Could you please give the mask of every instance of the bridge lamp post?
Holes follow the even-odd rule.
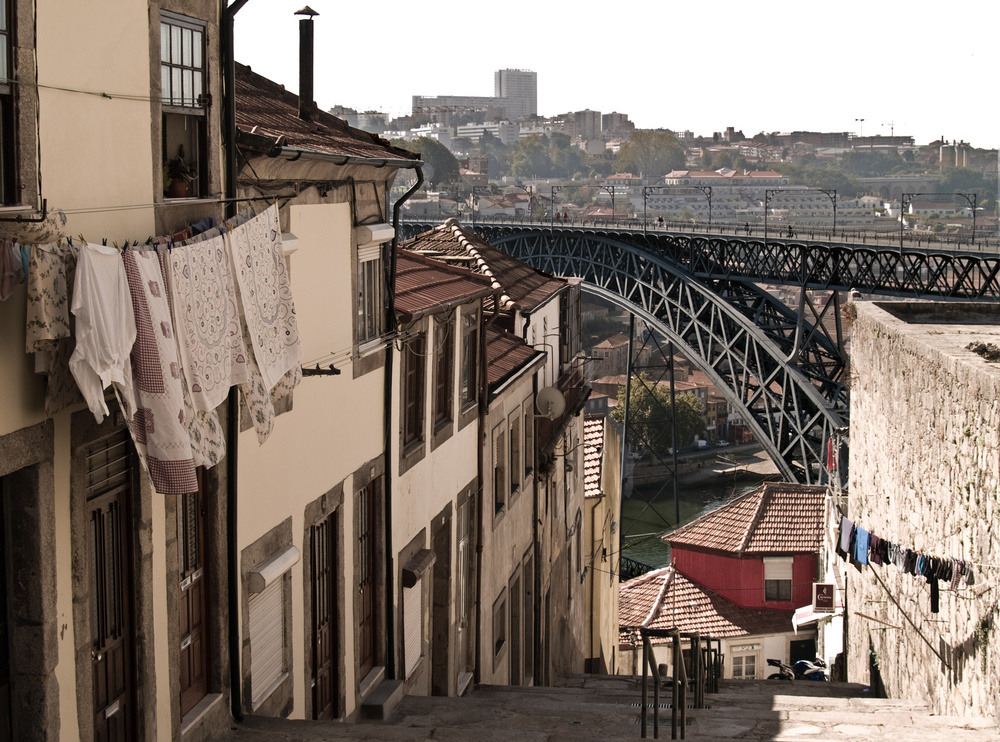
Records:
[[[977,192],[968,193],[956,192],[955,195],[964,198],[969,205],[972,211],[972,231],[971,242],[973,246],[975,244],[976,224],[976,216],[978,196]]]
[[[779,192],[782,189],[765,189],[764,210],[764,242],[766,248],[768,241],[768,214],[770,202],[772,194]]]
[[[551,193],[550,196],[550,229],[554,228],[554,218],[555,192],[563,190],[564,186],[550,186]]]
[[[821,189],[816,189],[825,194],[831,201],[833,209],[833,233],[835,238],[837,214],[837,189]]]
[[[612,219],[614,219],[616,214],[615,201],[615,186],[598,186],[599,190],[603,190],[610,194],[611,198],[612,206]]]

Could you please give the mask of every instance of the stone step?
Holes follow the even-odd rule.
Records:
[[[403,680],[383,680],[365,699],[361,707],[361,716],[366,719],[373,720],[386,720],[404,697]]]

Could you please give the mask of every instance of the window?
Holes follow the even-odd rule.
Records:
[[[198,197],[207,194],[207,162],[202,155],[208,152],[206,114],[207,103],[205,61],[206,55],[204,22],[166,11],[161,11],[160,36],[162,129],[163,193],[166,198]]]
[[[407,341],[404,348],[403,377],[403,448],[417,443],[423,440],[424,414],[423,408],[425,355],[425,336],[421,334]]]
[[[423,582],[421,578],[412,588],[403,588],[403,625],[404,635],[403,646],[405,673],[408,678],[417,666],[422,653],[423,619]]]
[[[764,557],[765,601],[792,601],[792,569],[793,559],[789,557]]]
[[[378,339],[383,331],[383,276],[381,250],[381,244],[373,243],[358,248],[358,274],[357,289],[358,293],[357,316],[357,340],[359,345]]]
[[[506,643],[506,596],[504,592],[494,603],[493,610],[493,642],[495,659],[499,657]]]
[[[478,401],[479,329],[479,314],[478,310],[462,314],[462,365],[461,388],[461,404],[463,409]]]
[[[523,472],[521,461],[520,432],[520,410],[511,416],[509,425],[510,437],[509,450],[510,448],[510,463],[509,467],[510,479],[510,491],[512,496],[518,492],[522,480]]]
[[[504,425],[502,424],[494,430],[493,447],[493,478],[495,513],[499,513],[503,508],[506,502],[506,490],[507,486],[506,471],[506,454]]]
[[[526,478],[532,473],[533,469],[534,447],[534,423],[533,410],[529,399],[524,409],[524,469]]]
[[[732,656],[732,679],[753,679],[757,676],[755,672],[756,666],[756,655],[745,655],[741,656]]]
[[[436,343],[437,349],[436,354],[434,402],[434,419],[435,427],[452,420],[452,374],[454,350],[454,320],[450,319],[446,322],[437,326],[437,331],[441,336]]]
[[[12,70],[12,50],[14,45],[11,0],[0,0],[0,205],[11,205],[19,202],[19,195],[16,189],[17,177],[16,169],[15,114],[15,104],[14,85],[9,82]]]

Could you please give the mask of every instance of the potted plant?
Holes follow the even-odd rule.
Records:
[[[176,157],[166,162],[163,167],[164,193],[167,198],[182,198],[189,196],[189,186],[196,176],[196,163],[186,161],[184,154],[184,147],[180,144]]]

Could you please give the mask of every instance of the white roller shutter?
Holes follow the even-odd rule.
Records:
[[[413,588],[403,588],[404,642],[404,660],[406,677],[410,675],[417,665],[422,653],[422,616],[423,594],[423,580],[419,580]]]
[[[793,577],[793,557],[764,557],[765,580],[776,580],[791,581]]]
[[[267,698],[284,674],[284,641],[283,580],[279,578],[264,588],[262,592],[249,596],[249,626],[251,657],[251,677],[254,707]]]

